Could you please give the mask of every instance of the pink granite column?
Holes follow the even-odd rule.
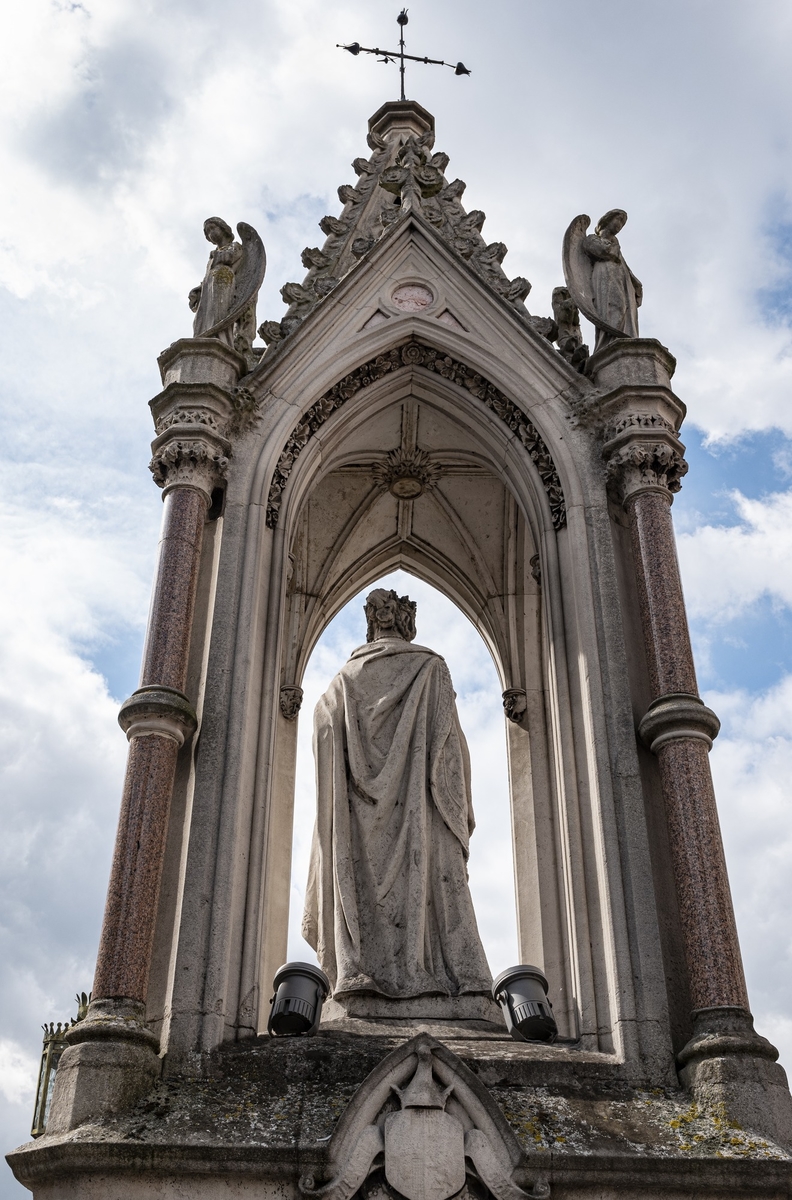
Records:
[[[748,1001],[708,757],[709,748],[719,726],[716,716],[700,702],[698,692],[670,510],[671,493],[663,486],[636,489],[625,501],[630,523],[640,605],[651,683],[655,698],[641,725],[641,734],[658,757],[666,809],[686,959],[694,1009],[747,1008]]]
[[[207,499],[204,492],[195,488],[174,486],[166,495],[163,529],[141,677],[141,686],[122,707],[119,719],[131,740],[122,803],[93,990],[94,999],[125,999],[145,1004],[170,804],[179,747],[195,726],[195,718],[184,692]]]

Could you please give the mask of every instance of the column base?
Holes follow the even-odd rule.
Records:
[[[65,1035],[69,1045],[63,1054],[56,1073],[51,1106],[46,1128],[46,1134],[66,1133],[80,1126],[116,1116],[132,1108],[155,1084],[161,1073],[158,1039],[145,1025],[145,1007],[139,1001],[104,999],[91,1002],[87,1016]]]
[[[751,1014],[742,1008],[723,1007],[704,1009],[694,1013],[694,1034],[678,1056],[679,1076],[682,1084],[692,1092],[697,1103],[710,1110],[719,1110],[727,1121],[762,1134],[787,1149],[792,1149],[792,1101],[785,1071],[776,1061],[778,1052],[769,1041],[755,1032]]]

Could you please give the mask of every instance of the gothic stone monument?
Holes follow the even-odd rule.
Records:
[[[674,357],[637,331],[641,287],[622,256],[623,211],[571,221],[564,244],[565,285],[555,289],[552,318],[528,313],[528,281],[504,274],[505,245],[482,238],[483,212],[462,208],[463,182],[447,178],[448,157],[433,151],[434,119],[416,102],[387,103],[370,121],[370,157],[354,160],[357,183],[340,188],[341,214],[323,218],[324,246],[304,250],[305,280],[283,287],[286,317],[261,325],[266,351],[252,345],[264,250],[251,226],[206,222],[213,249],[203,284],[191,294],[196,336],[176,341],[159,358],[164,390],[150,403],[156,429],[151,470],[164,495],[164,527],[140,687],[120,710],[130,755],[91,1006],[61,1058],[45,1135],[9,1155],[15,1175],[42,1200],[120,1200],[320,1197],[324,1200],[495,1200],[787,1196],[792,1186],[792,1101],[773,1047],[752,1028],[707,756],[719,722],[698,696],[669,510],[686,468],[678,432],[686,409],[671,389]],[[399,762],[414,809],[435,823],[428,879],[446,897],[432,862],[453,871],[465,953],[437,921],[431,937],[459,973],[435,993],[394,929],[375,955],[356,960],[332,920],[337,888],[358,897],[376,884],[389,789],[363,772],[323,779],[308,922],[337,986],[316,1037],[266,1036],[272,980],[286,953],[296,729],[304,666],[323,628],[350,598],[397,566],[431,583],[456,602],[485,639],[501,676],[506,713],[520,958],[545,970],[560,1034],[555,1044],[512,1042],[483,992],[488,980],[466,888],[458,887],[469,815],[463,752],[437,656],[377,639],[349,665],[343,686],[374,741],[370,660],[394,696],[403,670],[426,671],[425,710],[447,725],[449,788],[430,783],[434,751],[409,749]],[[320,721],[320,771],[333,767],[343,684],[331,685]],[[374,801],[347,831],[326,822],[350,813],[354,778]],[[351,845],[340,883],[321,859]],[[584,347],[577,310],[596,324],[595,353]],[[398,876],[405,896],[417,881]]]

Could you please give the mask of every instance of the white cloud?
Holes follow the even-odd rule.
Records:
[[[32,1107],[35,1091],[38,1067],[38,1061],[22,1047],[5,1038],[0,1038],[0,1092],[4,1098],[14,1104],[24,1103]]]
[[[766,595],[779,605],[792,606],[792,492],[775,493],[762,499],[750,499],[736,490],[731,497],[740,522],[732,525],[699,525],[692,531],[678,534],[678,548],[688,610],[691,617],[704,617],[716,621],[732,620]]]
[[[767,692],[754,696],[742,691],[707,693],[705,699],[721,717],[724,729],[714,744],[711,760],[750,996],[759,1031],[775,1041],[788,1068],[792,1070],[792,1020],[788,1003],[792,985],[792,831],[789,813],[789,781],[792,776],[792,675],[788,675]]]

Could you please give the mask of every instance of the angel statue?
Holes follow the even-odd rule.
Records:
[[[476,924],[467,873],[469,838],[474,826],[467,745],[458,718],[450,675],[443,657],[415,643],[415,603],[391,590],[375,589],[366,600],[367,642],[354,651],[316,706],[314,726],[317,790],[317,815],[302,931],[330,979],[334,997],[364,995],[398,1001],[427,996],[461,999],[491,996],[491,976]]]
[[[195,337],[216,338],[235,349],[249,360],[253,354],[252,343],[256,325],[255,306],[266,268],[266,255],[262,241],[253,227],[241,221],[237,226],[240,242],[235,241],[231,227],[219,217],[209,217],[203,225],[205,237],[216,247],[211,251],[203,282],[189,292],[190,309],[195,313],[193,332]]]
[[[563,264],[566,281],[572,301],[597,329],[595,352],[618,338],[635,338],[639,336],[637,310],[643,299],[642,285],[624,261],[617,235],[627,221],[626,211],[612,208],[599,220],[593,236],[587,234],[591,219],[585,215],[577,216],[565,233],[563,248]]]

